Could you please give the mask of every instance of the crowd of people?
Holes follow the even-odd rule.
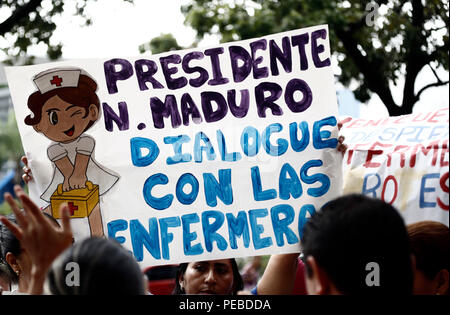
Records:
[[[176,278],[176,285],[173,294],[256,294],[260,295],[293,294],[300,281],[304,282],[307,294],[394,294],[398,295],[423,294],[449,295],[449,228],[442,223],[427,221],[406,225],[398,211],[388,204],[380,200],[355,194],[340,197],[329,202],[308,221],[304,228],[301,253],[272,255],[261,278],[253,290],[243,292],[244,284],[235,259],[193,262],[180,264]],[[51,217],[42,212],[20,187],[16,185],[15,192],[22,205],[22,210],[9,193],[4,196],[15,215],[0,218],[0,240],[1,244],[0,285],[4,291],[9,291],[13,283],[16,287],[12,294],[62,294],[67,295],[100,294],[113,291],[119,294],[135,295],[148,294],[146,279],[134,257],[120,245],[111,239],[91,237],[74,244],[70,221],[69,208],[61,207],[61,226]],[[69,263],[76,263],[80,270],[79,285],[66,285]]]
[[[363,294],[408,295],[412,294],[449,295],[449,228],[442,223],[427,221],[406,225],[399,211],[384,201],[356,194],[339,197],[327,203],[307,221],[304,227],[300,253],[271,255],[262,276],[253,289],[244,288],[244,281],[235,259],[190,262],[179,264],[173,294],[273,295],[280,294],[303,294],[326,295],[335,294],[356,295]],[[115,241],[107,238],[90,237],[79,242],[74,242],[68,206],[60,207],[61,225],[51,216],[41,211],[20,186],[15,186],[15,194],[24,209],[21,209],[11,194],[6,193],[5,197],[14,215],[0,217],[0,287],[4,294],[20,294],[91,295],[112,292],[116,294],[135,295],[149,294],[147,280],[132,254]],[[80,272],[75,285],[67,285],[71,262],[75,263]],[[25,168],[24,181],[33,180],[29,169]],[[345,151],[342,136],[339,140],[338,151]]]

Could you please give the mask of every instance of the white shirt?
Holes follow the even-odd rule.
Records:
[[[99,194],[102,195],[108,191],[117,181],[120,177],[118,175],[98,164],[92,157],[95,145],[95,140],[90,136],[86,135],[82,135],[70,143],[53,143],[48,147],[47,152],[49,158],[53,163],[67,156],[72,164],[74,165],[77,153],[90,156],[89,162],[87,168],[86,175],[89,181],[99,186]],[[57,188],[58,184],[62,184],[64,181],[64,177],[55,164],[52,181],[41,196],[41,199],[49,202],[52,195]]]

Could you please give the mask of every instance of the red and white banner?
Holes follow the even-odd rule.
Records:
[[[349,146],[343,160],[344,178],[344,193],[362,193],[369,196],[379,198],[395,206],[402,214],[407,224],[423,220],[434,220],[449,225],[449,108],[444,108],[434,111],[372,120],[368,119],[354,119],[350,118],[342,119],[343,125],[341,132],[346,138],[345,142]]]

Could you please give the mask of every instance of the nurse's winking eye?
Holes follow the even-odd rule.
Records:
[[[56,125],[58,122],[58,116],[56,111],[50,111],[49,114],[49,120],[52,125]]]

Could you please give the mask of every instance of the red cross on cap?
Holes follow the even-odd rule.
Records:
[[[56,85],[56,86],[60,87],[62,82],[63,82],[63,79],[60,77],[56,75],[55,75],[50,82],[52,85]]]
[[[43,71],[39,73],[34,76],[33,80],[40,93],[43,94],[49,91],[60,88],[73,87],[78,87],[79,80],[81,73],[84,70],[77,68],[70,67],[68,68],[53,68]]]

